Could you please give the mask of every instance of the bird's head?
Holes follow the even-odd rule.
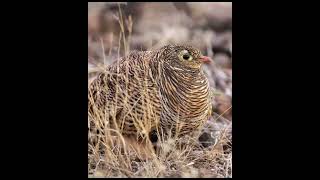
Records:
[[[169,45],[162,47],[160,51],[162,56],[161,59],[173,66],[179,68],[183,68],[200,69],[201,65],[204,63],[208,63],[213,60],[209,57],[205,56],[203,56],[199,49],[195,48],[191,46],[183,45]]]

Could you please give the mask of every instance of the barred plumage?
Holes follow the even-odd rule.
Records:
[[[146,136],[153,129],[157,129],[164,130],[165,134],[171,133],[175,134],[178,130],[180,135],[190,134],[197,131],[209,117],[211,108],[208,80],[201,69],[201,64],[205,61],[209,61],[208,57],[202,56],[200,51],[190,46],[178,45],[168,45],[156,51],[135,51],[111,65],[92,82],[89,91],[89,115],[95,113],[95,108],[104,113],[111,126],[120,128],[123,134],[129,136],[133,135]]]

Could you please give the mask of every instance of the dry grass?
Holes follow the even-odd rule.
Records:
[[[231,140],[228,134],[231,127],[226,127],[219,132],[214,145],[207,148],[202,147],[197,143],[197,139],[193,139],[189,137],[179,138],[171,138],[166,141],[160,141],[157,152],[153,151],[152,146],[140,145],[150,151],[148,158],[143,157],[144,154],[139,147],[132,147],[130,141],[121,135],[121,129],[114,130],[107,126],[101,126],[101,124],[106,124],[106,122],[101,123],[100,117],[90,117],[90,124],[101,131],[105,135],[89,132],[88,139],[89,143],[88,160],[89,158],[88,167],[90,177],[232,177],[232,160],[231,147],[226,147],[231,145]],[[146,139],[147,142],[151,144],[150,140]]]
[[[226,127],[221,128],[215,135],[215,143],[211,146],[205,148],[201,145],[196,137],[181,137],[183,138],[172,137],[166,140],[163,137],[158,140],[157,146],[157,150],[155,151],[152,143],[149,139],[149,132],[151,128],[150,122],[155,119],[155,114],[153,114],[152,109],[148,104],[148,93],[146,88],[142,88],[142,93],[146,101],[144,117],[142,122],[137,121],[135,125],[143,138],[142,143],[138,143],[135,139],[129,139],[123,136],[121,132],[123,131],[122,127],[117,126],[114,128],[110,127],[109,121],[115,121],[115,106],[111,106],[104,111],[102,111],[95,107],[93,112],[89,112],[88,123],[88,159],[88,165],[89,177],[232,177],[231,127],[231,123]],[[130,53],[130,42],[133,23],[131,17],[124,18],[119,5],[119,14],[117,17],[121,31],[119,33],[117,56],[121,57],[121,50],[123,50],[122,56]],[[100,72],[110,73],[105,71],[106,58],[103,40],[101,44],[104,59],[102,64],[90,69],[88,78],[93,77]],[[120,76],[109,76],[115,78],[113,81],[119,81],[118,77],[127,80],[126,75]],[[89,103],[95,104],[92,97],[90,90],[88,94]],[[134,111],[129,111],[133,117],[138,116]],[[218,119],[212,120],[210,120],[214,123],[218,122]],[[128,104],[124,103],[123,106],[129,108]],[[141,87],[145,87],[142,81]],[[90,84],[93,79],[89,79]],[[116,89],[120,91],[117,85]],[[110,57],[111,50],[108,56]],[[108,101],[106,106],[108,108]]]

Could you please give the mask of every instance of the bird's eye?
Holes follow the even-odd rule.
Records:
[[[184,60],[191,61],[193,59],[189,52],[187,50],[183,50],[185,51],[182,51],[180,57]]]
[[[188,54],[184,54],[183,57],[184,60],[188,60],[190,57]]]

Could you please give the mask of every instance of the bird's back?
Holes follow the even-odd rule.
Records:
[[[112,128],[119,128],[124,135],[133,136],[140,134],[140,137],[148,134],[152,128],[154,128],[159,123],[160,113],[160,104],[158,94],[158,87],[151,74],[150,61],[153,55],[153,53],[149,51],[134,51],[127,56],[116,61],[112,65],[108,66],[105,72],[100,73],[90,86],[91,97],[91,103],[89,99],[89,113],[93,115],[96,112],[102,113],[106,116],[109,116],[107,121]]]

